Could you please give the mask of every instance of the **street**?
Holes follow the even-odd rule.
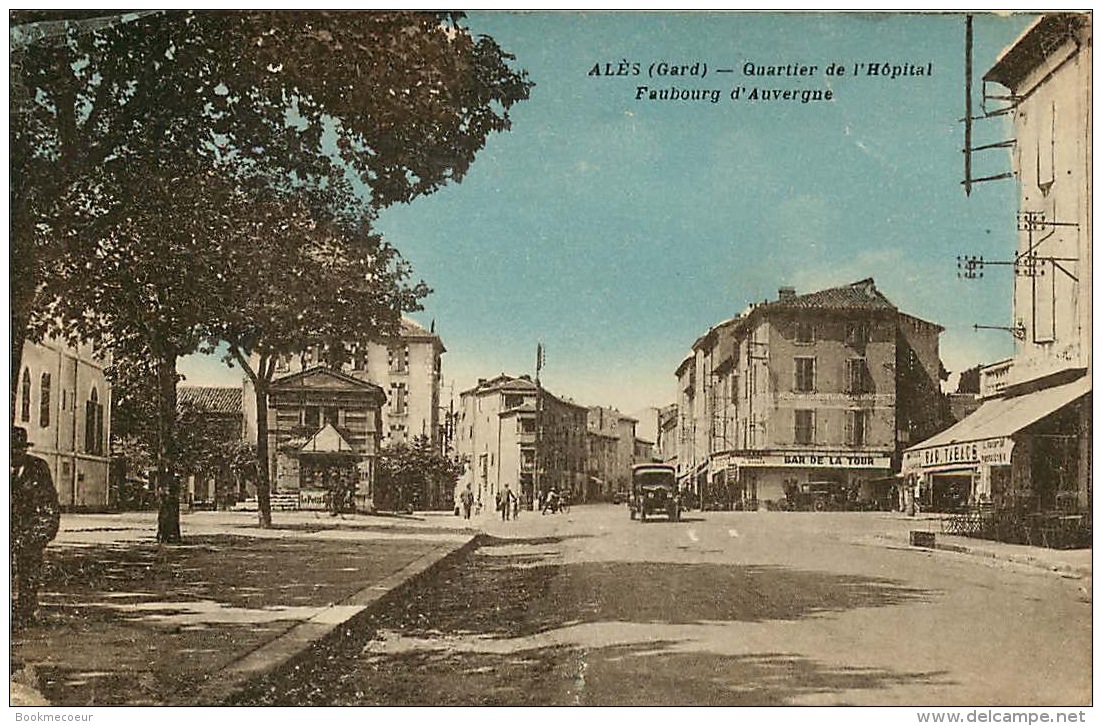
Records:
[[[343,637],[320,645],[304,660],[251,686],[234,702],[259,705],[929,705],[1078,705],[1091,703],[1091,607],[1078,590],[1079,581],[1041,570],[949,553],[886,546],[874,533],[913,525],[890,513],[686,512],[682,522],[630,522],[626,506],[589,505],[553,516],[524,511],[516,522],[483,521],[487,533],[471,555],[446,564],[378,611],[348,624]]]

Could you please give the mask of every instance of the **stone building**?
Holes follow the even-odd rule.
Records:
[[[439,450],[443,445],[440,409],[441,357],[445,350],[439,335],[404,317],[398,337],[352,345],[338,369],[327,366],[325,352],[312,347],[298,356],[286,356],[278,360],[269,403],[269,466],[275,491],[316,490],[338,479],[356,480],[361,507],[372,508],[375,464],[381,446],[409,442],[420,436],[428,437]],[[243,400],[247,441],[256,442],[256,404],[251,382],[245,380]],[[450,508],[452,492],[427,492],[423,506]],[[312,495],[299,497],[303,507],[321,507]]]
[[[616,491],[629,491],[631,480],[631,468],[635,461],[635,446],[637,419],[624,414],[613,408],[598,406],[591,406],[587,408],[586,429],[596,439],[606,439],[608,451],[595,460],[590,460],[589,467],[595,477],[601,480],[601,486],[592,494],[591,499],[609,500]]]
[[[49,339],[24,345],[16,395],[13,425],[25,427],[33,447],[31,453],[47,462],[62,506],[69,509],[104,510],[109,506],[111,391],[104,373],[106,362],[88,345],[69,346],[57,340]]]
[[[508,484],[529,507],[537,496],[553,487],[580,502],[585,493],[586,473],[586,408],[555,396],[526,376],[513,377],[504,374],[492,379],[480,379],[476,386],[460,394],[460,409],[457,424],[457,450],[465,464],[465,470],[457,485],[457,494],[469,485],[483,510],[492,509],[498,494]]]
[[[442,355],[446,350],[439,336],[408,318],[403,318],[399,335],[395,338],[352,345],[350,357],[340,366],[340,372],[357,379],[368,381],[381,387],[388,399],[383,413],[382,444],[407,442],[418,436],[426,436],[439,446],[441,441],[440,395],[442,364]],[[312,349],[297,357],[288,356],[277,362],[276,377],[280,378],[319,364],[325,358],[320,351]]]
[[[664,463],[677,465],[677,458],[679,412],[676,404],[670,404],[659,409],[658,414],[656,452],[656,458]]]
[[[781,288],[777,300],[754,305],[737,318],[721,322],[695,341],[691,355],[678,367],[682,438],[678,459],[681,482],[708,507],[787,506],[793,491],[814,483],[835,488],[842,497],[886,507],[903,446],[947,425],[948,410],[939,386],[943,371],[937,350],[941,327],[899,311],[877,288],[871,278],[848,285],[801,295],[791,288]]]
[[[268,436],[271,461],[273,494],[296,495],[295,507],[303,509],[326,509],[326,492],[339,488],[355,486],[356,509],[370,511],[374,509],[375,469],[382,436],[382,410],[386,397],[380,386],[320,365],[279,378],[271,384],[269,396]]]
[[[983,78],[987,98],[1004,97],[1005,109],[1013,114],[1012,174],[1019,182],[1018,242],[1009,261],[1013,263],[1014,356],[980,370],[981,407],[953,427],[909,449],[903,470],[917,481],[921,501],[936,504],[938,486],[951,481],[968,503],[1027,512],[1091,510],[1092,226],[1092,31],[1090,14],[1055,13],[1042,16],[1002,53]]]

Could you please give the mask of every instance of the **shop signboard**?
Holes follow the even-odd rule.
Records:
[[[1013,439],[1009,437],[995,437],[978,441],[961,442],[912,451],[904,452],[903,472],[911,472],[922,470],[942,470],[980,466],[998,466],[1009,465],[1014,444]]]
[[[796,451],[794,452],[770,452],[772,453],[732,457],[732,463],[741,467],[804,467],[854,469],[891,469],[891,457],[881,452],[832,452]]]
[[[325,511],[327,508],[327,491],[323,489],[304,489],[299,492],[299,509],[311,511]]]

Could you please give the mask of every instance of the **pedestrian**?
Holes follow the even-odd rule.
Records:
[[[474,496],[470,484],[467,484],[465,489],[460,496],[464,519],[469,520],[471,517],[471,513],[474,502]]]
[[[520,498],[515,494],[513,495],[512,512],[512,519],[517,521],[520,507]]]
[[[546,514],[549,509],[553,513],[557,512],[559,508],[560,498],[556,487],[553,485],[546,495],[545,503],[541,510],[541,514]]]
[[[13,626],[24,627],[35,622],[44,551],[48,543],[55,538],[59,528],[60,512],[58,497],[47,464],[43,459],[28,455],[27,450],[33,445],[28,442],[26,428],[13,427],[11,439],[10,479],[11,492],[10,533],[13,600]]]
[[[502,520],[505,521],[509,519],[513,507],[516,500],[516,495],[511,490],[509,484],[506,484],[504,489],[499,494],[500,501],[498,507],[502,514]]]

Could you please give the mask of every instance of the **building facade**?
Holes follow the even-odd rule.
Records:
[[[13,423],[27,429],[29,441],[34,445],[30,453],[47,461],[62,507],[83,510],[106,510],[109,504],[111,393],[104,371],[106,363],[89,345],[68,346],[56,340],[48,339],[40,343],[24,344]]]
[[[440,403],[442,342],[437,334],[404,317],[398,337],[350,345],[338,367],[323,351],[313,347],[296,356],[284,356],[277,362],[269,400],[269,469],[276,492],[310,492],[299,497],[302,508],[323,507],[316,499],[320,487],[334,486],[336,482],[356,483],[359,508],[374,509],[375,465],[380,448],[392,444],[407,443],[423,435],[442,451],[444,442]],[[255,443],[257,437],[255,396],[250,381],[244,381],[243,402],[246,440]],[[451,497],[437,492],[426,493],[431,503]]]
[[[395,338],[352,345],[348,357],[338,369],[342,374],[380,386],[386,395],[381,435],[383,444],[408,442],[419,436],[426,436],[438,447],[443,447],[441,408],[442,355],[446,350],[439,336],[410,319],[403,318],[399,335]],[[309,349],[300,356],[287,356],[276,362],[276,380],[318,365],[324,360],[324,354],[316,349]]]
[[[587,408],[557,397],[525,376],[513,377],[503,374],[493,379],[480,379],[475,387],[461,393],[456,445],[465,468],[457,485],[457,495],[469,485],[482,511],[492,508],[498,495],[507,485],[521,496],[525,506],[532,506],[539,496],[553,488],[579,502],[586,493],[586,428]]]
[[[984,405],[955,426],[909,449],[903,467],[919,489],[921,502],[930,502],[940,481],[955,480],[968,504],[1027,512],[1091,510],[1092,274],[1092,32],[1090,14],[1057,13],[1042,16],[1004,51],[982,80],[1005,88],[1014,128],[1012,170],[1019,183],[1018,239],[1013,258],[1014,357],[981,369],[980,393]]]
[[[295,506],[302,509],[326,509],[326,492],[354,489],[356,509],[370,511],[374,509],[375,468],[382,438],[382,409],[386,399],[381,386],[345,374],[321,365],[276,379],[270,386],[268,404],[269,467],[273,495],[280,494],[296,497]],[[246,415],[247,436],[256,441],[255,404],[253,400],[251,421]],[[250,391],[246,391],[243,403],[250,409]]]
[[[599,445],[595,443],[596,448],[607,448],[597,458],[589,460],[589,467],[602,484],[592,492],[591,499],[610,500],[615,492],[630,491],[631,481],[631,469],[635,461],[635,443],[638,420],[613,408],[598,406],[590,406],[587,411],[586,430],[597,439],[601,439],[605,443]]]
[[[664,463],[676,465],[677,461],[678,450],[679,418],[677,404],[672,404],[659,408],[656,449],[656,457]]]
[[[682,426],[679,460],[682,486],[696,495],[705,507],[784,507],[790,505],[796,492],[810,485],[826,483],[851,501],[886,507],[902,447],[945,426],[948,412],[939,387],[942,371],[937,347],[942,327],[899,311],[877,288],[871,278],[845,286],[797,296],[793,288],[781,288],[777,300],[752,306],[740,316],[715,326],[693,344],[692,354],[678,367]]]

